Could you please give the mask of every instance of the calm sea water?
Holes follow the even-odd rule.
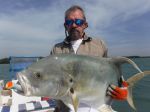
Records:
[[[135,105],[137,109],[137,112],[150,112],[150,76],[148,76],[146,77],[141,80],[134,86],[133,91],[133,98]],[[133,112],[135,111],[131,109],[131,108],[126,101],[114,101],[113,105],[113,109],[117,110],[119,112]],[[137,58],[133,59],[135,58],[131,59],[139,66],[141,70],[150,70],[150,58]],[[0,63],[0,79],[4,79],[5,81],[6,82],[10,80],[11,76],[9,76],[9,65],[7,64],[3,64],[1,65]],[[131,65],[125,64],[121,67],[123,67],[123,74],[125,78],[126,79],[127,79],[133,75],[137,73],[137,72]]]
[[[133,89],[133,98],[136,109],[137,107],[137,112],[150,112],[150,76],[146,76],[148,77],[144,77],[143,79],[136,83]],[[126,101],[122,102],[118,101],[117,103],[116,100],[113,104],[113,108],[119,112],[135,112],[135,111],[131,109],[129,105]],[[132,59],[139,67],[142,71],[146,70],[150,70],[150,58],[134,58],[136,59]],[[131,65],[125,64],[123,66],[123,74],[125,78],[126,79],[127,79],[133,75],[137,73],[137,72]]]

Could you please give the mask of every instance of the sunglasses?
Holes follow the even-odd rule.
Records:
[[[73,20],[71,19],[67,19],[69,20],[65,20],[65,24],[68,26],[72,26],[74,22],[77,26],[82,26],[84,24],[85,20],[81,19],[77,19]]]

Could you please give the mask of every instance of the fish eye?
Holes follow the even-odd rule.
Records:
[[[38,72],[37,72],[34,74],[37,79],[40,79],[41,78],[41,74]]]
[[[70,80],[70,83],[74,82],[73,81],[72,77]]]

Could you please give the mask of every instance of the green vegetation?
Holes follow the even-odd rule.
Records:
[[[131,58],[150,58],[150,56],[126,56],[124,57]]]
[[[9,58],[2,58],[4,59],[0,59],[0,64],[9,64]]]

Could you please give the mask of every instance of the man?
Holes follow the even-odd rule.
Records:
[[[101,40],[92,38],[87,36],[84,31],[88,26],[84,12],[84,10],[79,6],[71,6],[65,13],[65,22],[64,24],[66,37],[63,42],[56,44],[53,48],[51,52],[51,54],[69,53],[76,54],[94,56],[103,57],[107,57],[107,49],[105,43]],[[127,91],[126,87],[127,85],[123,80],[121,77],[119,80],[118,78],[118,85],[121,86],[123,85],[123,87],[118,87],[114,85],[110,85],[110,87],[108,87],[107,94],[109,96],[114,99],[121,100],[125,100],[127,96]],[[102,106],[98,109],[101,110],[107,107],[107,109],[111,110],[112,111],[111,107],[106,106]],[[111,103],[111,99],[108,101],[106,101],[107,105]]]
[[[72,7],[66,11],[65,16],[65,21],[64,25],[66,34],[66,39],[61,43],[56,44],[53,49],[51,53],[51,54],[66,53],[71,53],[83,55],[97,56],[102,57],[106,57],[107,55],[107,48],[106,48],[104,43],[102,40],[94,39],[90,38],[92,37],[87,37],[87,36],[84,31],[88,26],[88,22],[87,24],[83,9],[81,7],[77,6],[74,6]]]

